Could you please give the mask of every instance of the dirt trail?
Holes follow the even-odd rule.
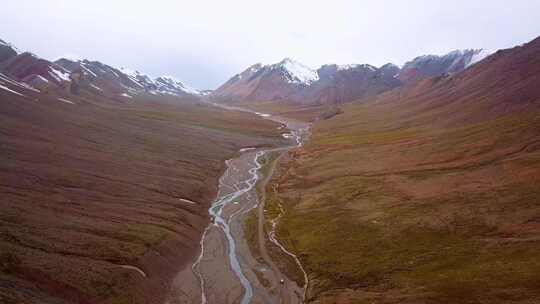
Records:
[[[281,272],[270,256],[267,247],[264,224],[265,224],[265,214],[264,214],[266,198],[266,191],[262,191],[258,211],[257,221],[258,244],[261,256],[267,264],[271,267],[273,271],[278,277],[283,278],[284,282],[281,288],[281,303],[304,303],[308,284],[308,277],[297,256],[288,250],[277,240],[276,233],[276,229],[280,219],[283,214],[283,210],[280,205],[281,212],[276,218],[272,219],[272,229],[268,233],[268,239],[283,252],[293,258],[304,276],[304,281],[303,292],[299,294],[299,288],[289,280]],[[274,173],[276,166],[283,154],[293,148],[297,148],[301,147],[305,138],[309,136],[309,125],[281,117],[274,117],[275,120],[286,125],[289,130],[291,130],[290,137],[296,143],[292,146],[277,149],[273,150],[282,153],[271,163],[267,174],[262,181],[262,189],[264,189]]]
[[[264,225],[265,223],[265,216],[264,212],[265,208],[266,194],[264,190],[261,194],[260,202],[257,213],[257,232],[258,238],[257,238],[260,254],[263,259],[270,267],[279,280],[283,279],[285,283],[281,283],[280,296],[281,303],[287,304],[290,303],[302,303],[304,300],[304,296],[300,297],[298,293],[295,293],[298,289],[296,284],[294,284],[289,280],[285,280],[285,276],[273,261],[266,246],[266,238]],[[272,163],[267,175],[262,183],[263,190],[271,177],[279,160],[279,158]]]

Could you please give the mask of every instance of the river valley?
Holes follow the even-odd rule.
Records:
[[[268,238],[272,244],[294,259],[301,269],[300,263],[296,256],[281,245],[275,234],[276,227],[279,223],[279,218],[273,219],[271,231],[264,232],[264,195],[261,200],[257,192],[256,184],[268,182],[269,176],[262,176],[263,161],[267,154],[272,152],[280,154],[299,147],[308,135],[309,124],[278,116],[253,112],[263,118],[280,123],[283,130],[283,137],[289,140],[290,144],[282,147],[270,149],[257,149],[246,147],[239,151],[239,156],[226,162],[227,168],[219,182],[218,195],[209,210],[211,222],[204,232],[200,244],[201,248],[200,253],[192,265],[179,273],[173,284],[169,303],[286,303],[302,303],[305,296],[305,283],[301,286],[284,275],[272,260],[265,247],[264,238]],[[254,258],[245,236],[244,225],[247,213],[257,208],[259,219],[258,232],[262,260]],[[227,106],[227,110],[246,110]],[[267,170],[266,174],[271,175],[274,170]]]

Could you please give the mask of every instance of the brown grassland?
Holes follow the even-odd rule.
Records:
[[[226,111],[194,101],[150,96],[129,104],[93,96],[68,97],[75,105],[59,101],[55,96],[41,95],[28,91],[25,98],[2,90],[0,96],[0,224],[0,303],[162,303],[172,276],[190,261],[197,251],[201,232],[208,223],[207,207],[216,194],[217,181],[225,167],[224,160],[233,157],[241,147],[280,145],[282,140],[276,124],[246,113]]]
[[[270,205],[281,201],[287,210],[279,228],[279,237],[299,256],[310,277],[309,300],[319,303],[540,303],[540,141],[539,40],[523,47],[502,51],[458,75],[432,79],[367,100],[344,106],[340,115],[314,123],[311,139],[274,181],[278,194],[266,201]]]

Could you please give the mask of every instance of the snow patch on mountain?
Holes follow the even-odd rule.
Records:
[[[308,85],[318,80],[319,77],[316,71],[300,63],[289,58],[285,58],[284,60],[277,64],[274,68],[280,68],[284,70],[288,75],[288,79],[287,79],[289,83],[295,83]]]
[[[70,76],[68,72],[64,70],[57,69],[53,67],[54,68],[50,68],[49,74],[53,77],[59,82],[64,81],[70,81]]]
[[[234,77],[235,79],[240,80],[244,78],[245,76],[249,76],[254,74],[264,67],[261,63],[258,63],[251,66],[247,69],[241,73],[235,75]]]
[[[97,77],[99,76],[86,66],[86,63],[82,62],[80,62],[80,65],[83,71],[93,76],[93,77]]]
[[[120,71],[128,76],[133,78],[136,79],[138,75],[139,76],[142,75],[139,71],[130,69],[128,68],[123,67],[119,69],[121,70]]]
[[[90,84],[90,88],[91,87],[99,91],[100,92],[104,92],[102,91],[104,90],[99,87],[93,84]]]
[[[39,81],[43,82],[44,83],[49,83],[49,80],[48,80],[42,76],[40,75],[36,75],[36,78],[40,80]]]
[[[19,82],[12,79],[2,73],[0,73],[0,83],[3,84],[9,83],[16,86],[21,88],[30,90],[39,93],[40,91],[23,82]],[[40,76],[40,77],[44,79],[44,78]]]
[[[176,94],[180,91],[189,94],[196,95],[200,95],[199,91],[186,85],[179,80],[171,76],[162,76],[154,79],[158,91],[172,94]]]
[[[5,86],[0,84],[0,89],[2,89],[11,93],[21,96],[25,96],[25,95],[11,89]]]
[[[136,70],[131,69],[123,67],[119,70],[123,73],[131,80],[135,82],[143,87],[151,93],[158,93],[176,95],[182,93],[196,95],[202,95],[199,91],[186,85],[179,80],[171,76],[162,76],[152,79],[151,77]]]
[[[67,99],[63,98],[56,98],[59,100],[66,103],[71,104],[75,104],[75,103]]]
[[[354,69],[358,67],[360,65],[356,64],[346,64],[342,65],[337,65],[337,70],[340,71]]]
[[[493,52],[489,50],[483,49],[478,50],[480,51],[475,52],[475,54],[471,57],[470,61],[466,64],[466,68],[475,64],[481,61],[492,54]]]
[[[342,65],[337,65],[337,70],[340,71],[350,70],[354,69],[363,68],[373,71],[376,71],[377,69],[377,68],[369,64],[346,64]]]

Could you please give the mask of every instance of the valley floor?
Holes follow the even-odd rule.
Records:
[[[256,112],[261,116],[281,124],[279,128],[290,140],[281,147],[264,149],[250,148],[241,150],[241,155],[227,161],[227,169],[220,180],[218,196],[209,210],[213,222],[206,228],[201,241],[201,251],[199,256],[193,263],[178,274],[173,284],[168,303],[302,303],[304,295],[303,282],[295,282],[283,274],[267,251],[266,234],[264,223],[265,213],[264,194],[260,195],[272,174],[278,158],[289,150],[301,144],[301,138],[306,132],[308,124]],[[253,214],[257,214],[260,223],[253,225],[247,225]],[[237,109],[227,107],[231,112]]]

